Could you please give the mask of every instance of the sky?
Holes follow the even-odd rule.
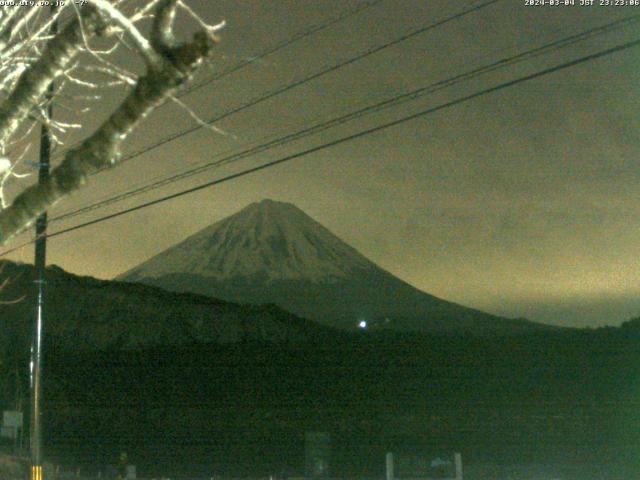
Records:
[[[637,47],[501,90],[261,172],[49,240],[48,261],[74,273],[108,279],[131,268],[199,230],[262,198],[292,202],[382,267],[425,292],[495,314],[566,326],[589,327],[616,325],[640,314],[640,258],[639,131],[640,94],[637,84],[640,51]],[[57,204],[51,212],[52,217],[315,123],[456,75],[505,57],[640,12],[640,7],[592,6],[527,6],[525,0],[504,0],[407,40],[216,123],[223,133],[203,128],[92,178],[84,190]],[[230,110],[268,92],[482,2],[456,1],[384,0],[182,98],[193,112],[205,118]],[[493,73],[174,184],[50,226],[54,231],[299,151],[460,98],[488,87],[637,38],[637,22],[609,33]],[[293,36],[359,5],[352,0],[189,1],[208,22],[227,21],[210,65],[198,81],[224,71]],[[129,139],[124,152],[133,151],[194,125],[194,119],[177,104],[160,107]],[[122,91],[113,91],[101,98],[75,139],[91,131],[121,100]],[[32,245],[10,255],[13,260],[32,262]],[[125,51],[120,61],[137,68]],[[11,185],[14,194],[32,180]],[[189,27],[181,20],[177,29],[185,36]],[[61,118],[73,114],[59,109]]]

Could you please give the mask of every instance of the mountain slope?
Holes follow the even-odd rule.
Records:
[[[369,327],[438,332],[511,333],[545,327],[527,321],[501,318],[443,300],[418,290],[379,267],[292,204],[267,200],[247,206],[239,212],[208,227],[118,277],[120,280],[143,283],[181,292],[193,292],[237,302],[258,303],[274,303],[295,314],[334,326],[353,328],[364,320]]]
[[[236,214],[208,227],[117,278],[131,281],[177,273],[187,273],[221,281],[234,281],[241,278],[263,281],[299,280],[323,282],[347,277],[379,268],[293,205],[287,203],[265,200],[250,205]]]
[[[202,344],[232,344],[242,342],[264,342],[281,344],[303,342],[338,334],[312,322],[298,318],[274,305],[240,305],[194,294],[168,292],[155,287],[76,276],[51,266],[46,272],[45,321],[47,346],[69,350],[113,350],[164,347],[184,347]],[[33,266],[2,262],[2,278],[10,281],[0,293],[0,315],[3,327],[0,331],[0,355],[10,350],[25,346],[30,334],[35,292],[33,285],[34,273]]]

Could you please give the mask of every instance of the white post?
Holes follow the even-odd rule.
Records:
[[[458,480],[463,480],[463,471],[461,454],[459,452],[455,452],[454,456],[455,470],[455,479]]]
[[[393,453],[389,452],[386,455],[386,480],[394,480],[394,462]]]

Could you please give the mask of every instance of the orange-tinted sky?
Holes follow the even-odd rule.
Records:
[[[267,197],[292,202],[390,272],[428,293],[494,313],[557,324],[582,326],[613,325],[640,313],[639,257],[640,251],[638,176],[640,47],[525,83],[251,176],[57,238],[49,242],[49,261],[75,273],[110,278],[251,202]],[[57,206],[52,215],[67,211],[283,133],[452,76],[503,57],[639,12],[640,7],[525,6],[525,0],[504,0],[495,5],[362,60],[219,123],[226,136],[203,129],[93,178],[85,190]],[[185,101],[205,119],[280,86],[472,5],[466,1],[384,0],[379,4],[190,95]],[[358,4],[343,0],[198,1],[191,2],[209,21],[228,20],[216,53],[213,71],[226,69],[299,32]],[[287,154],[468,94],[494,84],[636,38],[638,23],[614,32],[366,118],[101,210],[51,226],[52,231]],[[134,135],[126,148],[133,150],[194,124],[177,106],[165,106]],[[95,112],[96,120],[116,102],[108,97]],[[32,261],[31,247],[12,256],[15,260]]]

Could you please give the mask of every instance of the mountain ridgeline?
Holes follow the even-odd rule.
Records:
[[[640,478],[640,423],[636,401],[640,387],[640,318],[616,328],[589,330],[547,328],[527,321],[502,319],[448,302],[416,290],[375,265],[292,205],[266,201],[214,225],[128,273],[128,282],[79,277],[52,266],[46,272],[43,399],[48,458],[64,465],[84,465],[94,475],[126,451],[145,477],[173,476],[210,477],[213,473],[235,477],[304,474],[304,434],[308,431],[328,431],[332,439],[332,473],[335,477],[374,478],[384,472],[385,452],[414,447],[462,451],[466,478],[488,480],[507,478],[504,469],[519,462],[553,466],[555,474],[544,477],[577,480]],[[22,395],[22,405],[28,402],[29,339],[35,301],[33,266],[2,262],[2,278],[9,281],[0,292],[0,405],[9,409]],[[189,277],[192,289],[225,299],[188,292],[184,282],[172,292],[152,284]],[[328,327],[333,324],[349,329],[360,318],[381,322],[377,328],[347,332]],[[487,474],[484,465],[495,465],[495,474]]]
[[[337,332],[297,317],[273,305],[240,305],[195,294],[169,292],[155,287],[76,276],[54,266],[47,269],[45,297],[46,319],[46,343],[49,348],[77,351],[108,351],[153,348],[181,348],[204,344],[224,345],[246,342],[271,342],[283,345],[329,336],[334,339]],[[3,328],[0,332],[0,358],[7,358],[11,350],[26,351],[35,304],[34,266],[2,262],[2,276],[9,281],[0,293],[0,316]]]
[[[178,292],[191,292],[235,302],[255,304],[273,303],[297,315],[326,325],[347,329],[356,328],[362,320],[370,328],[431,333],[507,334],[530,332],[550,327],[520,319],[506,319],[452,303],[416,289],[375,264],[292,204],[266,200],[246,206],[239,212],[210,226],[119,276],[118,280],[143,283]]]

